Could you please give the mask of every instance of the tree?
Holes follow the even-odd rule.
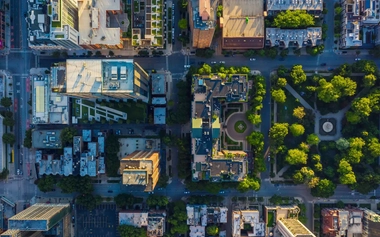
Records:
[[[110,57],[114,56],[114,52],[113,51],[109,51],[109,56],[112,56]]]
[[[314,197],[318,197],[327,198],[333,195],[334,195],[335,190],[336,186],[333,182],[327,179],[323,179],[319,181],[319,182],[315,187],[311,189],[311,193]]]
[[[188,231],[188,227],[186,221],[187,221],[187,217],[186,204],[182,201],[178,201],[170,204],[169,207],[168,223],[172,224],[171,225],[170,232],[172,234],[184,234]]]
[[[315,175],[313,170],[311,168],[307,167],[303,167],[300,169],[300,173],[304,176],[306,180],[309,180],[315,176],[313,175]]]
[[[32,146],[32,131],[33,130],[29,129],[25,131],[25,136],[23,144],[24,146],[25,147],[30,149]]]
[[[299,84],[305,82],[307,78],[302,66],[303,65],[294,65],[290,73],[290,75],[293,80],[294,84]]]
[[[306,114],[304,107],[298,106],[299,107],[294,108],[293,112],[293,116],[301,120]]]
[[[51,175],[43,176],[35,182],[37,182],[37,187],[38,187],[40,191],[45,193],[51,191],[53,189],[56,182],[55,178]]]
[[[248,191],[251,190],[258,191],[260,188],[260,180],[258,178],[252,177],[246,177],[243,181],[239,182],[237,189],[239,191],[243,193]]]
[[[288,123],[275,123],[270,129],[269,133],[269,137],[275,142],[278,143],[282,143],[283,141],[283,140],[288,133],[288,127],[289,127]]]
[[[210,75],[212,73],[212,69],[210,65],[206,64],[203,64],[201,68],[199,68],[198,73],[202,75]]]
[[[319,135],[313,134],[309,134],[307,137],[307,143],[310,145],[318,145],[318,144],[320,140],[318,136]]]
[[[272,89],[271,94],[272,98],[278,103],[284,103],[286,101],[286,97],[285,93],[283,89]]]
[[[337,101],[339,99],[340,95],[335,89],[332,83],[331,82],[327,82],[326,79],[323,78],[318,81],[319,85],[317,89],[317,95],[319,99],[326,103],[333,102]]]
[[[61,132],[60,137],[62,145],[63,146],[65,146],[68,142],[68,144],[72,144],[73,142],[73,138],[77,133],[77,132],[76,128],[72,127],[65,127]]]
[[[60,51],[56,50],[58,51],[54,51],[52,54],[53,57],[58,58],[62,55],[61,54]]]
[[[118,226],[117,229],[121,237],[145,237],[147,236],[146,232],[147,231],[142,228],[132,226],[123,224],[122,224]]]
[[[2,97],[0,101],[0,104],[4,107],[9,108],[12,104],[12,99],[9,97]]]
[[[2,137],[3,142],[6,144],[8,144],[12,146],[15,142],[15,138],[14,134],[10,133],[4,133]]]
[[[353,111],[357,114],[362,117],[368,117],[370,114],[372,110],[371,107],[371,103],[370,99],[365,97],[360,97],[362,98],[357,98],[353,101],[352,106]]]
[[[289,127],[289,129],[293,136],[300,136],[304,134],[305,130],[304,126],[300,124],[295,124],[297,123],[293,124]]]
[[[170,177],[165,174],[161,173],[158,181],[157,184],[158,187],[165,188],[168,184],[169,178]]]
[[[350,144],[347,139],[343,138],[339,138],[336,142],[336,148],[341,151],[343,151],[347,149],[348,147],[349,149]]]
[[[315,22],[314,21],[314,17],[306,12],[307,11],[297,10],[288,10],[286,11],[281,11],[275,18],[273,24],[275,27],[282,28],[305,28],[310,26],[314,26]]]
[[[305,181],[305,179],[303,175],[300,171],[296,171],[293,175],[293,179],[294,183],[299,184],[303,184]]]
[[[102,197],[98,195],[94,195],[90,193],[85,193],[87,194],[81,194],[76,197],[76,203],[83,206],[87,209],[90,210],[92,210],[97,207],[96,206],[101,204],[102,200]]]
[[[336,203],[337,208],[342,208],[342,210],[345,206],[344,202],[340,200]]]
[[[367,149],[369,152],[371,156],[376,157],[380,156],[380,144],[378,138],[372,137],[374,138],[370,138],[368,143],[367,144]]]
[[[287,157],[286,155],[285,161],[291,165],[307,164],[307,156],[306,152],[299,149],[290,149],[289,151],[288,149]]]
[[[187,29],[187,27],[188,23],[186,19],[182,18],[184,19],[180,19],[178,23],[178,25],[181,30],[183,30]]]
[[[218,235],[219,231],[218,227],[215,225],[210,225],[212,226],[207,226],[206,231],[209,236],[214,236]]]
[[[72,193],[76,192],[83,193],[92,193],[93,191],[93,186],[91,178],[88,176],[83,176],[85,177],[79,176],[75,176],[71,175],[69,176],[65,176],[60,179],[57,185],[60,189],[61,188],[63,193]]]
[[[219,18],[223,16],[223,5],[218,5],[217,10],[217,17],[219,17]]]
[[[99,57],[103,55],[102,54],[100,51],[96,51],[95,56]]]
[[[169,202],[168,198],[165,196],[158,195],[152,194],[154,195],[149,195],[146,201],[147,205],[151,207],[158,206],[162,207],[166,206]]]
[[[15,120],[13,118],[9,117],[5,117],[3,120],[3,124],[4,126],[13,127],[15,124]]]
[[[253,149],[259,152],[263,150],[264,146],[264,137],[262,133],[261,132],[253,131],[250,135],[246,137],[247,142],[255,148]]]
[[[359,114],[352,111],[347,111],[346,116],[347,121],[352,124],[356,124],[360,122],[361,120],[361,118]]]
[[[373,74],[367,74],[369,75],[365,75],[363,80],[364,84],[364,86],[369,87],[371,87],[375,85],[377,79],[375,75]]]
[[[356,182],[356,178],[354,172],[350,171],[352,172],[349,172],[345,174],[341,174],[339,178],[340,183],[346,185],[355,184]]]
[[[309,188],[313,188],[317,186],[320,180],[320,178],[318,177],[312,177],[308,183],[308,186]]]
[[[284,78],[278,78],[277,81],[277,86],[282,88],[286,86],[287,82],[288,81]]]
[[[133,195],[124,193],[120,193],[122,194],[118,194],[115,198],[114,196],[114,200],[116,204],[119,208],[126,209],[130,208],[134,204],[135,198]]]
[[[261,116],[258,114],[249,113],[247,117],[247,118],[251,123],[255,125],[259,125],[261,122]]]
[[[335,75],[332,79],[331,82],[334,87],[338,92],[340,95],[341,96],[352,96],[355,94],[357,86],[356,82],[346,77],[345,79],[344,77],[339,75]]]
[[[352,168],[350,164],[347,160],[343,159],[339,162],[339,167],[337,171],[341,174],[348,174],[346,173],[352,172]]]

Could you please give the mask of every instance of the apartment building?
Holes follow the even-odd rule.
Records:
[[[370,210],[366,209],[364,209],[363,216],[363,228],[362,237],[380,236],[380,215]]]
[[[91,99],[103,98],[104,99],[139,99],[147,103],[149,99],[149,75],[132,59],[68,59],[64,65],[65,71],[64,73],[56,74],[52,75],[52,80],[59,81],[60,83],[57,87],[51,88],[55,91],[58,91],[67,95],[80,98]]]
[[[222,107],[222,102],[226,104],[233,102],[238,103],[242,103],[247,100],[248,90],[247,75],[231,75],[229,79],[220,79],[217,75],[209,76],[203,76],[195,75],[193,81],[194,95],[192,103],[192,130],[191,134],[192,138],[192,153],[193,157],[192,166],[192,180],[196,182],[200,180],[208,180],[213,182],[234,181],[240,181],[244,179],[247,173],[247,155],[245,151],[240,151],[223,149],[221,145],[222,141],[221,133],[228,129],[223,126],[224,115],[221,111]]]
[[[190,227],[190,237],[206,237],[206,226],[214,224],[223,224],[227,223],[228,208],[224,207],[215,207],[204,205],[186,205],[187,215],[187,223]]]
[[[251,237],[263,237],[268,235],[265,235],[266,223],[261,220],[260,219],[260,214],[258,210],[237,210],[232,213],[232,237],[250,236]]]
[[[366,43],[372,43],[371,35],[377,35],[377,28],[380,21],[379,9],[379,5],[377,1],[367,0],[341,0],[342,10],[342,28],[340,40],[340,45],[342,48],[359,47]],[[377,43],[376,39],[374,43]]]
[[[353,236],[361,236],[363,232],[363,226],[362,221],[364,212],[361,209],[355,208],[338,209],[334,208],[326,208],[321,211],[322,223],[322,233],[326,236],[330,237]]]
[[[270,47],[279,46],[283,48],[293,47],[297,48],[306,47],[313,47],[319,45],[322,41],[322,31],[321,27],[311,27],[304,29],[290,29],[270,28],[266,28],[266,46]]]
[[[270,0],[266,1],[266,9],[269,15],[276,14],[279,12],[289,10],[302,10],[306,11],[310,14],[317,16],[318,16],[322,13],[323,9],[323,0],[307,0],[303,1],[293,0]]]
[[[260,49],[264,47],[265,40],[264,37],[264,15],[263,2],[259,0],[225,0],[223,3],[223,16],[220,20],[220,25],[222,29],[222,49]]]
[[[0,11],[0,50],[4,49],[6,41],[5,43],[5,37],[6,31],[5,33],[6,26],[5,15],[5,11],[1,10]]]
[[[8,230],[0,235],[4,237],[27,236],[60,236],[67,237],[71,236],[71,215],[70,204],[52,204],[38,203],[31,206],[19,213],[12,217],[8,219]]]
[[[120,173],[122,176],[122,183],[127,186],[131,185],[144,187],[144,192],[149,192],[153,191],[158,181],[160,173],[160,168],[159,164],[160,160],[160,156],[159,151],[152,150],[146,151],[137,150],[124,158],[120,159]]]
[[[281,234],[281,236],[286,237],[300,237],[298,236],[307,237],[316,237],[312,232],[297,219],[281,219],[277,221],[277,226],[278,230]]]
[[[218,1],[214,0],[191,0],[188,3],[189,23],[191,31],[191,39],[192,47],[197,48],[207,48],[211,46],[212,41],[215,30],[216,22],[216,10],[218,5]]]
[[[146,228],[147,232],[147,236],[154,237],[163,236],[166,230],[165,226],[166,216],[166,211],[154,211],[152,210],[148,212],[146,211],[125,211],[119,212],[119,225],[127,225],[134,226],[140,228]]]
[[[108,1],[110,0],[78,0],[79,32],[80,36],[79,43],[83,48],[94,49],[108,48],[113,49],[119,49],[123,48],[122,34],[123,28],[127,20],[127,16],[122,5],[122,1],[118,0]]]
[[[37,0],[33,1],[28,1],[29,5],[29,10],[26,18],[28,27],[28,39],[29,47],[36,50],[53,49],[80,49],[79,42],[79,24],[77,0]]]

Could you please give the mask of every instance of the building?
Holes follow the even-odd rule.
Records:
[[[66,71],[65,75],[57,75],[57,78],[52,80],[57,80],[62,82],[61,85],[54,89],[70,96],[88,99],[104,98],[105,99],[139,99],[147,103],[149,99],[149,75],[132,59],[68,59],[66,62]]]
[[[151,76],[152,89],[151,87],[152,95],[155,96],[166,96],[167,91],[166,89],[167,85],[167,81],[168,73],[164,72],[159,72],[161,73],[152,73]]]
[[[93,49],[109,48],[112,49],[119,49],[123,48],[122,33],[123,32],[122,28],[128,16],[124,13],[123,8],[122,1],[118,0],[108,1],[110,0],[78,0],[79,35],[80,34],[79,44],[84,48]],[[129,22],[125,23],[129,25]]]
[[[266,8],[269,14],[274,14],[281,11],[292,10],[304,10],[306,11],[310,14],[316,15],[320,15],[322,13],[323,9],[323,0],[308,0],[304,1],[284,0],[268,0],[266,3]]]
[[[272,47],[275,46],[279,46],[284,48],[293,47],[299,47],[297,48],[306,47],[313,47],[319,45],[322,41],[322,31],[321,27],[311,27],[304,29],[290,29],[270,28],[266,28],[266,46]]]
[[[71,212],[69,204],[49,204],[37,203],[12,217],[8,219],[8,230],[0,236],[13,236],[11,237],[20,236],[58,236],[67,237],[71,236],[71,220],[70,216]]]
[[[62,148],[62,144],[60,138],[61,130],[36,130],[32,131],[32,144],[34,148],[39,149],[60,149]]]
[[[166,212],[164,211],[151,211],[147,212],[143,211],[122,211],[124,212],[119,212],[119,225],[129,225],[141,228],[142,227],[146,227],[147,232],[147,236],[153,236],[151,237],[162,236],[165,232],[165,228]]]
[[[216,207],[204,205],[188,205],[186,206],[187,214],[187,225],[194,226],[206,226],[210,224],[220,224],[227,223],[227,219],[228,209],[225,207]]]
[[[212,40],[214,35],[216,23],[216,13],[215,9],[217,9],[217,5],[218,1],[208,0],[188,0],[189,23],[191,31],[191,39],[192,47],[197,48],[207,48],[211,46]]]
[[[6,25],[5,16],[5,12],[2,10],[0,10],[0,50],[5,49],[3,48],[7,45],[5,45],[6,41],[5,43],[5,33]]]
[[[306,227],[297,219],[294,219],[290,218],[288,219],[281,219],[277,221],[277,226],[278,230],[282,235],[280,236],[287,237],[301,237],[299,236],[306,237],[317,237]]]
[[[247,75],[232,75],[228,78],[222,79],[215,75],[211,77],[206,77],[195,75],[193,81],[194,95],[192,103],[192,153],[193,157],[192,168],[192,181],[209,180],[213,182],[228,181],[240,181],[245,178],[247,171],[247,154],[243,151],[236,151],[224,150],[221,145],[222,141],[221,134],[225,129],[220,119],[224,119],[221,113],[222,102],[227,103],[233,102],[237,103],[246,101],[248,92],[247,81]]]
[[[149,192],[153,191],[156,185],[159,178],[160,170],[159,161],[160,163],[160,156],[158,151],[151,150],[149,151],[136,151],[130,154],[126,157],[120,160],[120,174],[122,174],[122,181],[123,185],[130,185],[145,186],[145,192]]]
[[[259,0],[225,0],[223,3],[223,16],[220,21],[222,29],[222,49],[259,49],[264,47],[264,15],[263,2]]]
[[[52,90],[52,88],[56,88],[59,82],[56,80],[51,80],[57,78],[57,74],[64,73],[64,68],[57,66],[52,66],[50,74],[32,74],[31,77],[33,85],[32,110],[33,117],[32,122],[34,124],[68,124],[69,120],[68,116],[69,106],[69,100],[67,96],[58,93]],[[42,68],[38,71],[44,71]]]
[[[363,227],[363,231],[362,235],[363,237],[380,236],[380,215],[370,210],[366,209],[364,209]]]
[[[363,0],[341,0],[342,10],[342,28],[340,40],[340,47],[344,48],[357,47],[363,46],[365,44],[372,43],[371,35],[376,35],[377,28],[380,22],[379,5],[377,1]],[[376,39],[374,42],[378,43]]]
[[[267,235],[265,235],[266,223],[262,221],[260,221],[260,214],[258,210],[237,210],[232,213],[232,237],[248,236],[255,237],[263,237]]]
[[[150,48],[163,48],[164,43],[165,39],[165,32],[164,24],[166,16],[164,17],[166,6],[163,1],[134,1],[133,6],[132,29],[132,44],[135,48],[139,47]]]
[[[321,211],[322,221],[322,232],[325,236],[329,237],[352,236],[361,236],[363,231],[362,219],[363,217],[363,210],[356,208],[350,209],[348,208],[346,209],[326,208]]]
[[[28,31],[29,39],[28,37],[29,46],[33,49],[80,49],[79,42],[79,28],[78,9],[77,0],[52,0],[48,1],[40,0],[29,1],[29,10],[27,18]]]
[[[6,158],[6,149],[5,149],[2,137],[4,133],[4,128],[3,121],[4,117],[0,115],[0,125],[1,123],[0,130],[0,168],[1,172],[6,166],[7,159]]]
[[[154,108],[154,124],[158,125],[162,125],[166,124],[166,108],[163,108],[158,107]]]

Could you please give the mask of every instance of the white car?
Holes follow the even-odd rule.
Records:
[[[221,61],[218,63],[222,64],[225,64],[225,61]]]
[[[216,61],[212,61],[211,64],[216,64]]]
[[[355,58],[355,61],[360,61],[362,59],[358,58]]]
[[[20,169],[17,169],[17,175],[20,175]]]
[[[250,61],[256,61],[256,59],[254,58],[250,58]]]

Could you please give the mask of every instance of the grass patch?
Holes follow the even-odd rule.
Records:
[[[268,220],[267,227],[273,227],[274,221],[274,213],[272,212],[268,212]]]
[[[157,45],[162,45],[163,40],[162,37],[156,37],[157,43]],[[162,34],[161,33],[161,35],[162,35]]]
[[[145,122],[145,121],[147,117],[146,112],[147,114],[147,106],[145,103],[141,102],[127,101],[129,102],[121,102],[124,104],[120,107],[119,105],[115,106],[108,106],[108,107],[127,113],[127,119],[132,122],[136,122],[137,121],[141,122]]]
[[[295,100],[297,99],[286,90],[286,100],[284,104],[277,103],[277,122],[286,122],[290,124],[297,122],[297,120],[293,115],[293,109],[299,106],[303,106],[297,101]]]
[[[239,121],[234,124],[234,128],[237,133],[244,133],[247,128],[247,126],[245,122],[243,121]]]
[[[82,100],[82,104],[87,105],[93,107],[95,107],[95,102],[92,101]]]
[[[235,141],[234,142],[231,138],[230,139],[226,133],[225,135],[225,139],[227,143],[227,145],[236,145],[234,146],[239,145],[239,143]]]
[[[134,0],[134,12],[138,13],[139,11],[140,13],[140,2],[138,0]]]

